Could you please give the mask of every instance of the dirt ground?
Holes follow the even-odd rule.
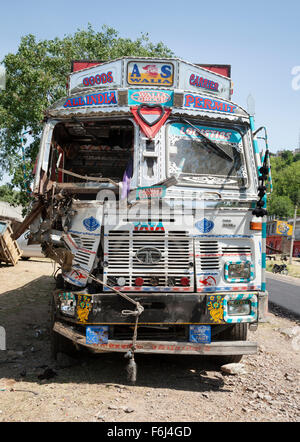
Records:
[[[52,275],[54,268],[48,260],[21,261],[14,267],[0,266],[0,326],[6,327],[7,351],[0,351],[0,422],[23,421],[67,421],[128,422],[251,421],[300,421],[299,395],[300,345],[299,320],[285,316],[275,307],[269,315],[268,322],[260,325],[257,331],[249,333],[249,340],[259,341],[259,351],[256,355],[246,356],[241,360],[245,370],[239,375],[225,374],[207,358],[195,356],[137,355],[138,373],[136,385],[127,383],[125,370],[126,362],[121,354],[85,354],[74,360],[61,355],[57,362],[51,361],[49,347],[49,295],[54,285]],[[42,380],[38,377],[48,369],[55,373],[54,378]]]

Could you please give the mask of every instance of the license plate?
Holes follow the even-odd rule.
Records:
[[[211,343],[211,326],[209,325],[190,325],[189,341],[195,343],[200,343],[207,344]]]
[[[108,343],[108,326],[88,326],[86,329],[86,344],[104,344]]]

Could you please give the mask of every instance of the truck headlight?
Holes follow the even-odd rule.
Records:
[[[71,305],[61,305],[61,313],[68,316],[75,316],[75,306]]]
[[[242,261],[238,262],[229,262],[225,263],[224,273],[226,281],[237,282],[242,282],[249,281],[251,280],[253,276],[252,265],[250,261]]]
[[[251,305],[249,300],[230,300],[232,301],[228,301],[227,306],[228,315],[230,316],[232,315],[237,316],[246,315],[250,315],[251,309]]]
[[[63,293],[59,295],[60,303],[60,311],[63,315],[70,316],[75,316],[76,306],[76,300],[75,296],[71,293]]]

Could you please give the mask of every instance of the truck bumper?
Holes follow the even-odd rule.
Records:
[[[139,325],[171,324],[176,325],[204,324],[213,325],[241,323],[249,323],[265,322],[268,309],[268,293],[255,291],[251,292],[238,292],[200,294],[196,293],[141,293],[137,294],[127,293],[125,294],[143,306],[144,310],[139,319]],[[123,310],[134,309],[134,305],[130,303],[119,295],[108,293],[86,294],[82,291],[78,292],[66,293],[57,290],[54,295],[58,316],[62,321],[84,325],[134,325],[135,317],[122,315]],[[229,311],[228,306],[231,301],[244,302],[249,302],[250,310],[248,315],[232,315]],[[67,316],[67,310],[72,305],[72,314]]]
[[[156,341],[147,340],[143,341],[137,341],[135,353],[151,353],[166,354],[189,355],[208,355],[215,356],[238,355],[255,354],[257,351],[257,343],[248,341],[227,341],[213,342],[209,344],[202,344],[187,342],[163,341]],[[97,352],[127,352],[132,346],[132,340],[110,340],[105,344],[87,344],[85,335],[67,325],[66,325],[56,320],[52,329],[57,333],[73,341],[75,345],[80,345],[91,349]]]

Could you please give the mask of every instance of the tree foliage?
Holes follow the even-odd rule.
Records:
[[[271,157],[271,167],[273,186],[273,192],[268,199],[268,213],[271,215],[275,215],[279,217],[289,217],[293,216],[295,204],[300,205],[300,160],[298,155],[293,155],[291,151],[284,151],[279,157]]]
[[[1,186],[0,187],[0,201],[4,201],[9,203],[11,205],[18,205],[20,202],[20,193],[12,188],[13,187],[7,184],[6,184]]]
[[[39,145],[44,110],[56,100],[66,95],[66,83],[72,60],[76,59],[105,60],[113,59],[124,56],[140,56],[169,57],[174,54],[161,42],[154,44],[150,42],[147,34],[143,34],[135,40],[120,37],[116,30],[107,26],[103,26],[101,31],[96,31],[90,24],[86,30],[79,30],[73,34],[51,40],[42,40],[38,41],[34,35],[30,34],[22,38],[17,52],[7,54],[2,61],[6,68],[7,74],[6,91],[0,93],[0,176],[5,171],[13,176],[12,183],[20,189],[23,203],[28,200],[23,170],[24,161],[21,146],[21,135],[23,131],[31,129],[31,135],[23,139],[26,144],[25,161],[26,175],[32,178],[32,172]]]

